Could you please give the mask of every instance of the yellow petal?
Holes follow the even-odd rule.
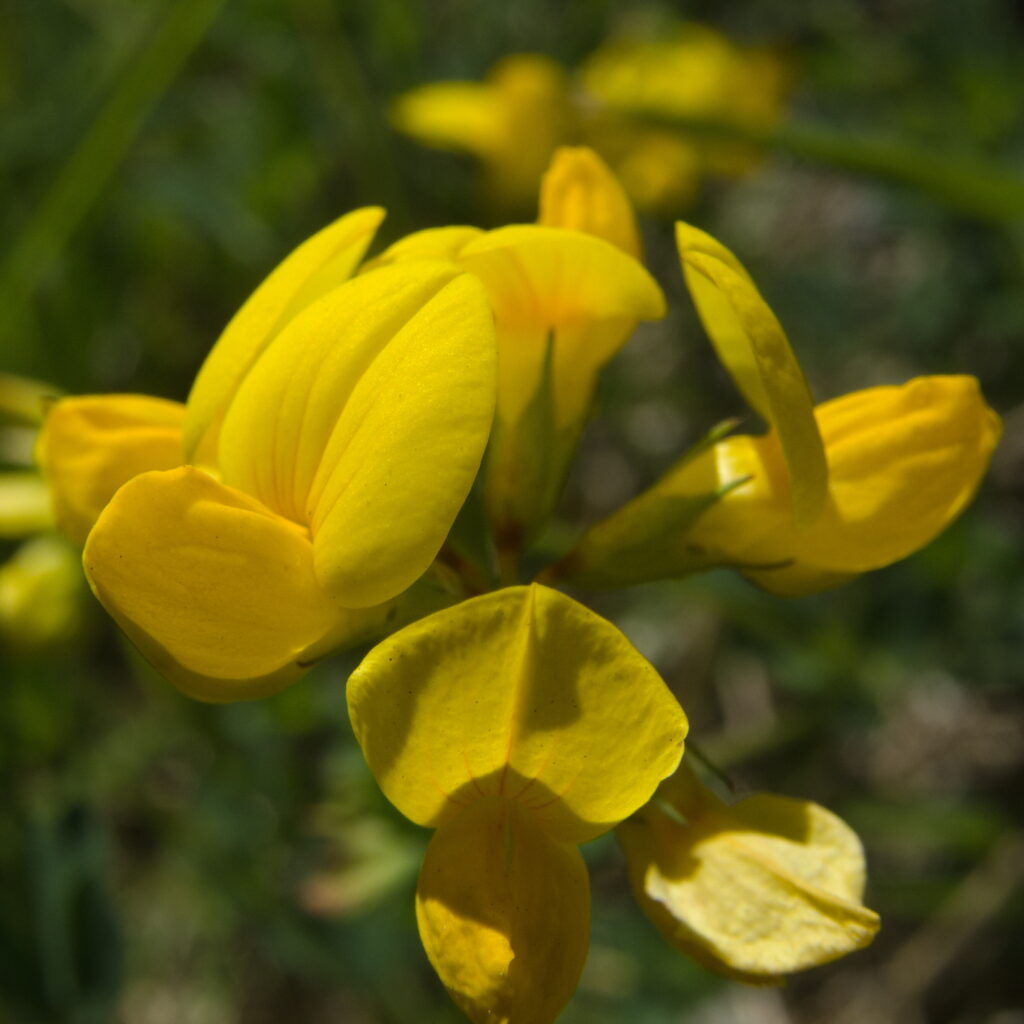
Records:
[[[499,152],[504,140],[501,99],[496,90],[484,83],[453,81],[433,83],[416,88],[400,96],[391,108],[391,119],[396,129],[429,146],[466,152],[488,159]]]
[[[771,436],[751,440],[749,468],[756,480],[728,495],[699,521],[691,539],[727,550],[729,535],[748,539],[739,551],[734,540],[730,552],[755,570],[747,574],[761,587],[789,597],[835,586],[854,574],[886,566],[909,555],[931,541],[963,511],[980,483],[1002,430],[998,416],[987,406],[973,376],[919,377],[902,386],[865,389],[828,402],[815,409],[829,462],[829,492],[823,512],[811,525],[802,528],[780,513],[787,505],[785,476],[777,444]],[[779,569],[756,569],[774,563]]]
[[[61,645],[63,650],[80,628],[84,587],[78,553],[67,541],[57,535],[41,535],[20,546],[6,563],[0,566],[0,636],[6,647],[13,650],[32,651],[52,645]]]
[[[348,699],[353,726],[370,766],[386,795],[405,815],[420,824],[436,826],[451,819],[466,802],[482,796],[506,797],[530,809],[552,837],[578,843],[600,834],[642,804],[679,760],[687,725],[684,713],[654,670],[615,627],[562,594],[536,585],[504,589],[430,616],[387,639],[371,652],[349,680]]]
[[[475,1022],[490,1024],[551,1024],[574,993],[586,958],[589,939],[589,886],[585,866],[577,849],[549,839],[520,808],[505,800],[480,801],[438,830],[428,848],[419,881],[416,906],[420,934],[429,959],[456,1003]]]
[[[219,483],[197,469],[183,467],[172,471],[142,474],[121,488],[99,517],[84,549],[84,566],[96,596],[146,658],[182,692],[202,700],[220,702],[264,696],[292,684],[308,669],[309,663],[359,622],[330,603],[314,572],[312,545],[305,530],[274,514],[252,498]]]
[[[542,226],[567,228],[600,237],[637,259],[641,259],[641,242],[633,210],[624,190],[603,160],[592,150],[586,147],[563,147],[556,151],[553,161],[541,182],[538,223]]]
[[[840,819],[815,803],[769,795],[754,795],[728,808],[706,791],[695,798],[690,782],[681,802],[677,797],[679,783],[673,778],[640,817],[621,825],[618,834],[626,850],[635,896],[667,940],[709,966],[747,981],[764,981],[833,960],[869,944],[878,928],[878,916],[862,905],[865,872],[863,852],[858,838]],[[659,808],[658,799],[675,803],[685,818],[685,825]]]
[[[422,230],[405,236],[393,244],[377,257],[364,265],[363,271],[385,265],[411,260],[426,260],[455,262],[460,252],[466,245],[484,234],[481,229],[469,226],[449,226]]]
[[[821,509],[827,485],[827,470],[822,442],[814,418],[812,403],[806,380],[780,324],[735,256],[709,235],[680,221],[676,226],[677,243],[688,288],[706,330],[722,362],[754,409],[776,430],[789,471],[794,512],[799,522],[810,522]]]
[[[0,473],[0,538],[18,538],[27,536],[52,525],[53,517],[48,486],[37,473],[28,471]]]
[[[220,449],[223,478],[286,517],[311,526],[317,576],[344,607],[367,607],[395,597],[425,571],[443,542],[478,470],[493,415],[496,358],[491,315],[479,283],[449,264],[419,263],[383,268],[351,281],[314,305],[280,334],[243,384],[224,424]]]
[[[547,337],[553,336],[555,423],[559,428],[581,418],[590,400],[597,372],[625,342],[638,321],[660,318],[666,312],[662,292],[640,263],[605,240],[565,229],[523,224],[494,230],[463,248],[459,263],[482,280],[497,322],[499,353],[499,414],[510,423],[516,421],[540,384]]]
[[[288,322],[311,303],[349,278],[362,258],[385,213],[380,208],[368,207],[345,215],[304,242],[276,267],[252,294],[227,325],[199,371],[188,399],[188,413],[185,428],[185,449],[190,461],[211,461],[220,422],[240,384],[271,340]]]
[[[183,463],[182,428],[186,408],[178,403],[140,395],[96,395],[60,399],[50,407],[37,441],[36,458],[49,485],[58,526],[75,542],[83,543],[97,516],[121,485],[142,472],[175,468]]]
[[[31,379],[0,372],[0,419],[32,426],[40,424],[43,420],[46,408],[60,393],[58,389],[49,384]]]

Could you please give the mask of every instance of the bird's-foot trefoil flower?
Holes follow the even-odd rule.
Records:
[[[233,389],[218,428],[215,457],[218,478],[192,466],[138,475],[116,491],[87,538],[84,555],[85,570],[99,599],[151,663],[183,691],[202,700],[222,701],[262,696],[288,685],[341,640],[377,624],[381,606],[403,592],[429,567],[468,491],[479,466],[494,412],[495,354],[491,314],[478,280],[447,265],[424,263],[378,270],[335,288],[306,306],[265,346]]]
[[[735,566],[765,590],[791,596],[822,590],[904,558],[934,539],[968,505],[982,478],[1001,432],[999,418],[987,405],[973,376],[920,377],[903,385],[868,388],[813,407],[798,364],[775,318],[734,256],[705,234],[680,224],[679,241],[684,270],[700,316],[727,370],[770,428],[766,435],[711,436],[684,456],[654,486],[586,532],[577,548],[552,574],[582,586],[619,586],[721,566]]]
[[[495,316],[499,356],[498,404],[485,472],[485,501],[499,547],[518,551],[550,516],[591,404],[599,372],[628,339],[639,320],[658,319],[666,312],[662,291],[637,259],[639,238],[630,205],[607,167],[587,149],[560,151],[545,179],[541,197],[541,224],[508,226],[487,232],[467,227],[433,229],[406,236],[369,266],[443,258],[481,279]]]
[[[816,803],[767,794],[751,795],[730,806],[705,787],[685,762],[638,814],[620,825],[616,833],[627,855],[631,884],[640,906],[669,942],[704,965],[742,981],[759,985],[778,980],[781,976],[831,961],[870,944],[880,924],[876,914],[862,905],[866,862],[858,836],[840,819]]]
[[[488,200],[499,209],[525,209],[534,199],[538,183],[556,147],[573,133],[567,73],[554,61],[539,54],[515,54],[507,56],[492,68],[483,82],[457,81],[430,83],[402,95],[394,104],[390,115],[396,128],[429,146],[471,154],[481,161],[485,176],[484,185]]]
[[[348,681],[348,704],[355,734],[385,795],[412,821],[436,830],[427,850],[417,890],[417,920],[427,955],[456,1002],[476,1022],[553,1022],[574,991],[586,956],[589,931],[589,884],[577,845],[604,833],[643,804],[679,762],[688,725],[682,709],[652,667],[612,625],[558,592],[535,585],[499,590],[423,619],[391,636],[372,651]]]

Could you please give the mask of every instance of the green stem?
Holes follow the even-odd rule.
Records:
[[[7,333],[15,337],[29,296],[42,275],[48,270],[122,162],[152,108],[173,81],[191,52],[195,49],[225,0],[177,0],[146,42],[132,54],[115,87],[0,264],[0,303]]]
[[[1024,218],[1024,177],[989,161],[951,153],[940,153],[926,147],[893,139],[852,136],[823,126],[791,123],[769,130],[740,126],[710,119],[671,117],[637,114],[639,118],[704,139],[748,143],[788,154],[806,161],[898,185],[909,186],[948,207],[983,220],[1000,223]]]

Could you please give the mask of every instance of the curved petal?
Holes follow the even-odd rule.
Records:
[[[602,238],[636,259],[642,258],[640,237],[632,207],[622,187],[605,162],[589,147],[560,147],[541,183],[538,223],[543,226],[567,228]]]
[[[81,626],[84,590],[79,553],[67,540],[54,534],[43,534],[22,544],[0,568],[0,637],[6,650],[34,651],[52,645],[66,647],[68,641],[74,638]]]
[[[0,472],[0,538],[8,539],[23,538],[53,525],[53,517],[49,489],[38,473],[30,471]]]
[[[501,101],[493,87],[478,82],[452,81],[433,83],[415,88],[399,97],[392,106],[390,116],[396,129],[429,146],[471,153],[482,158],[490,157],[500,150],[504,140]]]
[[[90,534],[84,552],[85,569],[96,596],[146,658],[182,692],[205,701],[222,702],[268,695],[293,683],[308,669],[310,660],[339,635],[357,624],[333,606],[315,576],[312,545],[305,530],[274,514],[249,496],[220,484],[199,470],[186,466],[175,470],[142,474],[123,486],[104,510]]]
[[[499,415],[514,424],[540,385],[548,339],[553,339],[554,370],[552,384],[556,427],[568,426],[583,414],[590,398],[596,373],[627,340],[637,321],[660,318],[666,311],[660,288],[639,262],[603,239],[563,228],[523,225],[496,229],[463,247],[458,262],[481,279],[496,317],[499,351]]]
[[[806,380],[780,324],[735,256],[712,237],[685,223],[677,222],[676,235],[684,276],[701,319],[720,359],[752,406],[777,432],[792,483],[791,488],[794,513],[801,523],[811,522],[823,505],[827,484],[827,465]]]
[[[83,543],[98,515],[120,486],[142,472],[175,468],[183,463],[182,434],[185,407],[179,403],[141,395],[100,395],[63,398],[51,405],[37,440],[35,457],[50,488],[55,516],[61,529],[76,543]]]
[[[405,236],[394,243],[378,256],[364,265],[363,271],[390,264],[410,260],[432,260],[456,262],[459,254],[466,245],[484,234],[482,229],[470,226],[448,226],[421,230]]]
[[[706,791],[695,799],[687,793],[684,824],[651,804],[641,818],[624,823],[617,832],[627,853],[631,879],[638,902],[669,942],[710,967],[747,981],[762,981],[824,963],[870,944],[879,926],[878,916],[862,905],[865,872],[863,851],[856,834],[835,815],[815,803],[759,793],[728,808]],[[661,798],[673,804],[674,778],[661,792]]]
[[[352,211],[307,239],[279,264],[251,295],[228,324],[200,369],[188,399],[188,413],[185,425],[185,448],[189,461],[212,461],[220,422],[240,384],[274,336],[304,308],[350,277],[364,254],[384,216],[384,211],[376,206]]]
[[[496,359],[491,315],[479,283],[453,266],[436,262],[386,267],[351,281],[314,305],[280,334],[243,384],[224,424],[219,455],[225,482],[255,496],[279,514],[311,527],[317,575],[345,607],[368,607],[394,597],[425,571],[442,543],[479,467],[493,415]]]
[[[385,794],[405,815],[420,824],[435,826],[452,819],[468,796],[492,796],[518,800],[557,839],[579,843],[600,834],[641,805],[679,761],[687,726],[685,715],[655,671],[615,627],[562,594],[537,585],[505,589],[464,603],[413,624],[380,644],[349,679],[348,697],[353,729]]]
[[[454,1000],[473,1022],[517,1022],[552,1023],[574,993],[586,958],[590,928],[589,886],[585,864],[576,848],[550,840],[525,813],[506,800],[481,801],[438,830],[427,849],[417,891],[416,911],[421,938],[429,959]]]

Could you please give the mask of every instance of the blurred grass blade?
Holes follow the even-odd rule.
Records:
[[[24,307],[40,277],[48,270],[73,232],[78,227],[129,150],[150,111],[176,77],[188,56],[199,43],[225,0],[175,0],[145,43],[134,51],[103,106],[0,264],[0,304],[5,320],[1,333],[8,336],[16,332]]]
[[[896,139],[862,137],[816,125],[784,124],[773,130],[761,130],[709,119],[672,117],[645,114],[637,115],[643,119],[697,138],[744,142],[791,155],[804,161],[889,183],[910,187],[953,210],[987,222],[1004,223],[1024,219],[1024,176],[981,158],[940,152]]]

